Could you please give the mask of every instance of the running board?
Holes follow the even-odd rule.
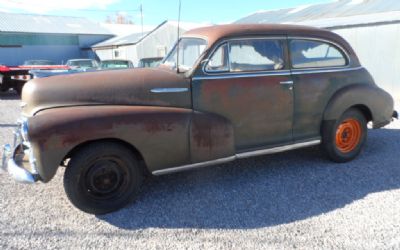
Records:
[[[297,143],[295,144],[277,147],[267,149],[241,153],[229,157],[208,161],[192,164],[185,165],[166,169],[158,170],[152,172],[153,175],[161,175],[179,172],[213,165],[221,164],[233,161],[239,159],[257,156],[264,155],[273,154],[297,149],[317,145],[321,143],[321,140],[313,140],[313,141]]]

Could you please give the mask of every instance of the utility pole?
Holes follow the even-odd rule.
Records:
[[[141,20],[141,32],[143,34],[141,34],[143,38],[144,29],[143,28],[143,7],[141,2],[140,6]]]

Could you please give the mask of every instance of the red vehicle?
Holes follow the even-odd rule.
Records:
[[[23,87],[26,82],[32,79],[32,75],[28,72],[31,70],[46,70],[65,69],[69,69],[69,67],[64,65],[55,65],[51,61],[43,60],[29,60],[24,63],[24,65],[18,66],[10,66],[0,65],[0,91],[3,92],[7,91],[12,88],[20,95]]]

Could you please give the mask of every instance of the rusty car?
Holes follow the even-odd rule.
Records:
[[[118,210],[134,200],[145,176],[166,174],[233,161],[237,159],[281,152],[311,146],[320,145],[330,160],[340,163],[348,162],[359,155],[366,142],[369,122],[375,130],[389,124],[397,115],[391,95],[378,87],[369,73],[361,64],[351,46],[340,36],[327,30],[293,25],[246,25],[230,24],[195,29],[184,33],[158,68],[139,68],[114,71],[93,72],[34,79],[25,84],[22,94],[22,118],[15,133],[14,144],[4,145],[3,166],[18,181],[28,183],[51,181],[60,167],[64,167],[64,190],[74,206],[87,213],[102,214]]]

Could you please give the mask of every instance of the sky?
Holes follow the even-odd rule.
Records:
[[[156,25],[165,20],[177,20],[178,16],[178,12],[179,0],[0,0],[0,11],[19,13],[31,13],[51,15],[72,16],[85,17],[97,21],[105,21],[108,15],[112,15],[118,12],[128,16],[134,23],[139,24],[141,23],[140,7],[142,4],[144,25]],[[334,0],[229,0],[181,0],[181,20],[186,22],[207,23],[219,24],[232,22],[259,10],[270,10],[294,7],[305,5],[330,2]]]

